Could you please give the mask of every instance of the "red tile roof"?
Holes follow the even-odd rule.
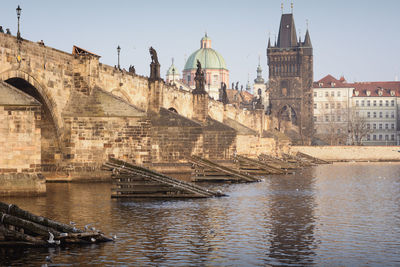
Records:
[[[331,75],[328,75],[326,76],[313,84],[313,88],[336,88],[344,88],[348,87],[346,83],[344,83],[345,81],[344,77],[340,77],[342,78],[339,80],[338,80]]]
[[[380,96],[385,97],[392,96],[391,91],[395,92],[393,96],[400,96],[400,82],[396,81],[389,81],[387,82],[364,82],[348,83],[347,85],[354,88],[353,93],[353,97],[362,97],[368,96],[367,92],[369,91],[369,96],[372,97],[378,97]],[[379,95],[379,91],[381,91],[383,95]],[[358,95],[355,93],[358,92]]]

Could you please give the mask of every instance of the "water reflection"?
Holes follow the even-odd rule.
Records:
[[[108,234],[117,236],[116,242],[86,246],[71,246],[53,249],[34,249],[0,250],[0,265],[40,265],[45,263],[45,257],[51,255],[54,264],[63,266],[76,265],[203,266],[254,266],[271,265],[275,266],[334,265],[344,266],[355,265],[399,265],[400,237],[400,164],[336,164],[307,169],[294,175],[266,177],[262,183],[205,185],[228,193],[229,197],[221,198],[182,200],[118,200],[110,198],[110,184],[49,184],[47,196],[34,198],[2,198],[3,202],[14,203],[27,210],[65,222],[74,221],[81,227],[88,223]]]
[[[314,210],[315,202],[314,198],[315,192],[315,180],[311,169],[301,170],[302,179],[293,179],[293,176],[276,176],[269,180],[269,192],[271,192],[270,210],[270,214],[272,225],[270,240],[270,249],[266,263],[274,265],[277,264],[289,265],[294,264],[313,264],[313,259],[315,246],[314,229],[315,225]]]

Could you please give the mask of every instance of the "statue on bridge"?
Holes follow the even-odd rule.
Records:
[[[134,65],[130,65],[129,68],[128,72],[129,70],[129,73],[135,74],[136,73]]]
[[[205,75],[203,70],[202,72],[201,64],[199,60],[197,60],[197,68],[194,80],[195,80],[195,88],[192,93],[195,94],[206,94],[205,87]]]
[[[223,82],[221,82],[222,91],[221,102],[224,104],[229,104],[229,100],[227,94],[226,88],[226,84]]]
[[[0,28],[0,33],[4,33],[3,27],[1,25]]]
[[[150,65],[150,80],[154,81],[157,80],[161,80],[160,73],[160,65],[158,59],[156,50],[152,47],[150,47],[149,50],[151,57],[152,61]]]

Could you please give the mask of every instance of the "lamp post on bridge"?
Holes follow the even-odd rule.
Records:
[[[119,45],[118,45],[117,49],[118,57],[118,68],[120,71],[120,53],[121,49]]]
[[[21,10],[22,10],[18,4],[18,8],[17,6],[16,10],[18,22],[17,40],[20,41],[21,41],[20,26],[20,22]]]

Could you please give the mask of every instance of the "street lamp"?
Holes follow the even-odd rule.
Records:
[[[21,10],[22,10],[18,4],[18,8],[17,6],[16,10],[18,22],[18,27],[17,36],[17,40],[21,40],[20,27],[20,22]]]
[[[120,53],[121,49],[119,45],[118,45],[117,49],[118,55],[118,69],[120,69]]]

